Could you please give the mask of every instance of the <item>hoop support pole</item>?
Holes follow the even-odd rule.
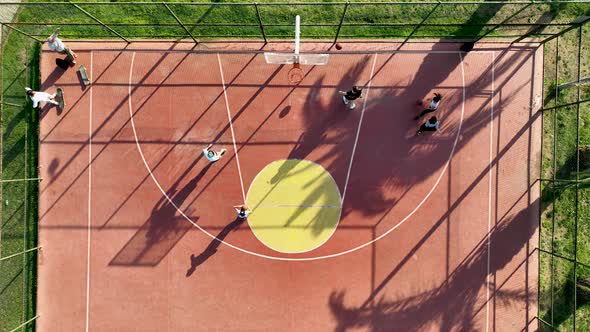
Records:
[[[298,15],[296,16],[295,29],[295,50],[294,52],[297,57],[299,55],[300,47],[300,16]]]

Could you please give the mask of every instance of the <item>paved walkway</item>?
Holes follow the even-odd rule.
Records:
[[[0,22],[11,22],[13,19],[17,11],[19,6],[17,5],[5,5],[2,3],[17,2],[22,2],[19,0],[0,0]]]

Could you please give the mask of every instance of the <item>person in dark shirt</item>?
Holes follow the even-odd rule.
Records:
[[[238,216],[238,218],[243,219],[247,218],[247,217],[252,211],[248,209],[248,207],[244,205],[236,205],[238,206],[234,206]]]
[[[351,90],[344,92],[346,91],[339,91],[339,94],[342,95],[342,100],[345,105],[347,105],[350,110],[354,109],[357,105],[353,101],[359,98],[362,98],[362,88],[358,86],[353,86]]]
[[[422,132],[427,131],[437,131],[439,127],[439,123],[438,119],[434,116],[431,117],[431,118],[420,127],[416,133],[416,135],[421,135]]]

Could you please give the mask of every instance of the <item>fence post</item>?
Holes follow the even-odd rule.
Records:
[[[338,39],[343,22],[347,11],[348,5],[349,7],[349,2],[347,1],[344,7],[342,15],[338,26],[334,40],[332,45],[336,44],[336,43]]]
[[[197,40],[180,20],[177,16],[166,3],[162,3],[177,22],[193,40],[197,46],[199,43],[199,41]]]
[[[580,124],[580,91],[581,89],[578,85],[577,90],[577,108],[576,112],[577,116],[576,121],[576,175],[575,192],[574,237],[574,248],[573,287],[574,300],[573,311],[573,330],[576,331],[576,322],[577,300],[577,237],[578,233],[579,203],[579,158]],[[583,30],[582,25],[579,26],[578,47],[578,60],[577,67],[578,65],[577,77],[579,83],[581,76],[581,69],[582,39]]]
[[[554,283],[555,261],[553,253],[554,253],[555,229],[555,207],[556,197],[554,183],[552,181],[552,203],[553,211],[552,215],[551,240],[551,252],[552,252],[550,265],[551,269],[550,278],[550,284],[551,290],[550,294],[551,322],[551,328],[554,324]],[[557,129],[557,113],[559,110],[557,107],[557,87],[559,63],[559,35],[556,41],[555,64],[555,78],[556,86],[555,90],[556,96],[554,104],[556,107],[553,113],[553,145],[552,149],[553,171],[552,177],[554,182],[556,178],[556,171],[557,167],[556,158]]]
[[[265,46],[268,43],[264,28],[259,10],[258,5],[258,3],[254,3],[255,10],[257,15],[257,17],[261,31],[264,41]]]
[[[0,124],[3,124],[2,120],[4,111],[4,66],[3,68],[4,60],[4,25],[0,23]],[[4,179],[3,178],[3,159],[4,158],[0,157],[0,180]],[[3,135],[0,135],[0,156],[3,156]],[[3,217],[3,207],[0,203],[0,217],[4,218]],[[3,187],[4,186],[0,185],[0,197],[2,197],[3,191]]]
[[[534,3],[532,2],[521,8],[504,20],[494,26],[489,30],[481,36],[477,38],[474,42],[477,42],[482,39],[486,36],[491,33],[499,27],[504,25],[510,20],[532,5]]]
[[[556,38],[578,27],[579,26],[581,26],[590,21],[590,16],[582,16],[572,22],[571,22],[569,27],[541,41],[541,45]],[[525,38],[529,35],[533,33],[531,31],[524,36],[519,38],[517,41],[519,41]]]
[[[8,24],[4,23],[3,25],[22,34],[39,42],[43,43],[44,41],[38,38],[23,31],[19,29]]]
[[[21,324],[9,332],[15,332],[26,326],[30,323],[35,320],[40,316],[38,315],[36,315],[36,316],[32,318]]]
[[[111,32],[118,36],[118,37],[122,39],[129,44],[131,42],[130,41],[114,30],[102,22],[85,10],[75,3],[70,2],[71,4],[83,13],[89,17],[93,20],[100,24]]]
[[[9,260],[9,259],[23,255],[27,253],[39,250],[41,250],[42,247],[41,246],[37,246],[37,247],[32,248],[24,250],[24,251],[13,254],[8,256],[2,257],[0,257],[0,261],[2,261]]]

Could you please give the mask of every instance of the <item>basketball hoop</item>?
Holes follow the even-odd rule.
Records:
[[[296,84],[301,82],[305,76],[304,72],[300,67],[300,65],[310,65],[314,66],[319,65],[327,65],[329,60],[329,54],[306,53],[300,53],[300,18],[297,14],[295,25],[295,36],[294,51],[293,53],[283,52],[265,52],[264,55],[266,63],[279,65],[292,64],[293,66],[288,72],[288,81],[293,84]]]
[[[300,68],[299,63],[294,63],[292,68],[289,70],[288,75],[288,79],[290,83],[296,84],[301,82],[305,76],[303,70]]]

